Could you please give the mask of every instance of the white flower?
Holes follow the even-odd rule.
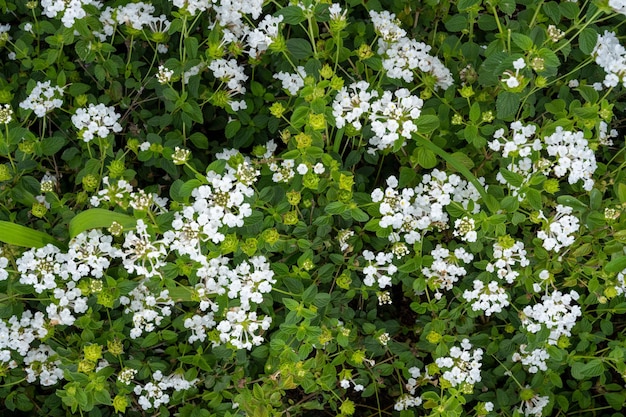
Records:
[[[282,81],[282,87],[289,92],[289,94],[293,96],[297,95],[299,90],[304,86],[304,80],[307,74],[303,66],[298,66],[296,73],[293,74],[285,72],[279,72],[273,75],[273,78],[277,79]]]
[[[90,103],[87,108],[78,108],[71,119],[73,124],[79,131],[79,135],[85,142],[89,142],[96,137],[105,138],[112,133],[118,133],[122,131],[122,127],[118,122],[121,116],[117,113],[113,107],[108,107],[101,103],[97,105]]]
[[[26,99],[19,104],[20,108],[31,110],[39,117],[43,117],[50,111],[56,108],[60,108],[63,103],[63,99],[64,87],[52,86],[50,81],[42,82],[44,83],[38,81],[34,88],[31,91]]]

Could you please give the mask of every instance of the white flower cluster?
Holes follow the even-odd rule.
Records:
[[[547,371],[547,366],[546,361],[551,358],[546,349],[540,348],[535,349],[530,352],[526,351],[526,345],[522,344],[520,347],[520,352],[515,352],[512,357],[513,362],[520,362],[528,368],[528,372],[532,373],[536,373],[540,370],[543,371]]]
[[[2,247],[0,247],[0,281],[5,281],[8,277],[8,273],[6,269],[9,263],[9,261],[6,257],[2,256]]]
[[[543,413],[543,408],[549,404],[549,396],[540,396],[537,394],[528,400],[524,400],[520,406],[518,410],[520,413],[524,413],[524,416],[531,417],[542,417]]]
[[[556,176],[560,178],[568,173],[568,183],[573,184],[579,181],[583,181],[583,189],[590,192],[593,187],[594,183],[592,176],[597,167],[595,154],[589,147],[587,139],[585,139],[582,131],[578,132],[565,131],[560,125],[553,134],[544,138],[547,154],[555,159],[555,163],[553,167],[553,171]]]
[[[570,132],[558,126],[552,135],[544,137],[543,141],[537,138],[533,138],[537,130],[535,125],[523,125],[519,120],[510,124],[511,134],[507,137],[503,128],[494,131],[493,139],[489,144],[490,149],[496,152],[501,152],[504,157],[513,159],[506,167],[506,169],[522,177],[521,184],[510,183],[503,173],[499,172],[496,177],[499,182],[506,185],[521,201],[525,197],[521,192],[522,186],[528,183],[534,174],[539,173],[546,175],[552,172],[556,177],[560,178],[568,174],[568,182],[572,185],[582,180],[584,189],[590,191],[594,184],[592,176],[597,167],[595,156],[582,132]]]
[[[416,390],[419,385],[418,378],[429,380],[430,378],[427,373],[422,377],[420,369],[416,367],[412,367],[408,370],[412,377],[408,379],[405,385],[407,392],[396,400],[394,407],[396,411],[408,410],[408,408],[420,406],[422,404],[422,400],[420,396],[416,396]]]
[[[543,148],[540,139],[530,140],[535,135],[537,127],[531,124],[523,125],[520,121],[516,121],[510,124],[511,133],[510,138],[505,138],[505,130],[501,128],[495,131],[493,135],[493,140],[489,144],[490,149],[497,152],[501,152],[504,158],[511,156],[520,157],[529,157],[533,151],[539,151]]]
[[[346,252],[350,247],[349,243],[348,242],[349,239],[354,236],[354,231],[349,229],[342,229],[338,234],[337,238],[340,245],[340,250],[341,248],[342,252]],[[2,258],[0,258],[0,268],[2,265]],[[0,269],[0,273],[1,275],[1,271]]]
[[[450,350],[450,356],[437,358],[434,363],[443,371],[442,378],[454,387],[462,385],[467,385],[472,386],[476,383],[481,381],[481,377],[480,370],[482,366],[481,362],[483,354],[483,350],[479,348],[472,351],[472,346],[468,339],[463,339],[461,343],[461,347],[453,346]]]
[[[149,333],[156,331],[156,326],[160,325],[164,318],[170,316],[172,312],[171,307],[175,304],[170,296],[168,290],[162,290],[156,297],[152,292],[145,284],[145,280],[139,283],[136,288],[131,291],[129,297],[125,296],[121,296],[119,300],[121,305],[126,306],[124,310],[125,314],[133,313],[133,328],[130,332],[130,336],[133,340],[139,337],[145,332]]]
[[[39,377],[39,383],[43,386],[50,386],[54,385],[60,380],[64,378],[63,370],[59,368],[61,361],[59,357],[53,349],[49,345],[42,344],[36,349],[30,350],[24,358],[24,362],[26,374],[26,381],[33,384]]]
[[[243,37],[245,40],[246,51],[251,58],[257,58],[269,48],[277,38],[279,34],[280,23],[283,21],[283,15],[277,16],[266,15],[256,26],[255,28],[250,28],[246,27],[244,30],[245,34]]]
[[[40,294],[47,290],[54,289],[57,287],[56,278],[64,276],[66,279],[69,273],[65,264],[65,257],[57,247],[51,244],[49,244],[43,247],[31,249],[23,253],[16,261],[17,270],[20,274],[19,282],[24,285],[28,285],[32,286],[35,292]]]
[[[368,91],[370,85],[365,81],[359,81],[341,89],[337,94],[332,104],[336,127],[343,128],[347,123],[359,131],[363,126],[361,118],[367,118],[375,135],[368,140],[372,147],[367,151],[373,153],[377,150],[384,150],[393,148],[398,142],[403,146],[406,139],[411,138],[411,134],[417,130],[414,120],[418,118],[421,113],[423,102],[419,97],[412,95],[408,89],[400,88],[394,92],[384,91],[382,96],[378,100],[379,94],[376,90]]]
[[[101,42],[105,42],[108,37],[112,36],[117,25],[127,25],[135,30],[140,31],[147,28],[153,32],[166,33],[171,24],[167,19],[165,15],[154,16],[155,8],[152,4],[141,2],[134,2],[114,7],[107,6],[101,13],[99,17],[100,22],[103,28],[101,32],[94,32],[94,34]]]
[[[600,121],[598,128],[598,134],[599,144],[605,146],[612,146],[613,142],[612,138],[616,138],[619,136],[619,132],[615,129],[611,129],[609,132],[609,125],[604,121]]]
[[[473,259],[473,255],[461,247],[456,248],[453,252],[439,244],[432,250],[430,254],[433,258],[432,266],[422,268],[422,273],[426,278],[428,283],[437,290],[435,294],[436,299],[440,299],[442,295],[439,290],[450,291],[458,280],[463,278],[467,273],[464,267],[459,266],[460,261],[466,263],[470,263]]]
[[[462,297],[468,302],[472,303],[471,306],[473,311],[483,311],[486,316],[489,316],[494,313],[501,313],[509,304],[508,296],[504,289],[499,285],[497,281],[492,281],[486,286],[481,280],[473,280],[473,291],[465,290]]]
[[[542,296],[542,302],[531,306],[526,306],[523,311],[522,324],[525,330],[531,333],[538,333],[544,325],[550,332],[548,343],[555,346],[558,340],[562,336],[571,336],[570,331],[576,323],[577,318],[581,316],[582,312],[578,305],[571,305],[572,301],[578,300],[579,296],[577,292],[573,290],[568,294],[563,294],[559,291],[555,291],[551,294]]]
[[[397,191],[398,181],[393,175],[387,179],[387,187],[384,191],[378,187],[371,194],[372,201],[380,204],[379,212],[382,216],[379,223],[380,227],[384,228],[391,227],[393,231],[389,237],[389,241],[396,242],[402,240],[409,244],[413,244],[421,239],[421,232],[431,227],[447,228],[449,219],[448,214],[444,211],[445,207],[453,202],[457,203],[467,210],[472,202],[474,214],[481,209],[477,202],[480,196],[473,185],[461,179],[457,174],[448,175],[444,172],[436,169],[429,174],[424,175],[420,184],[414,188],[408,188]]]
[[[248,77],[244,72],[244,68],[239,65],[235,59],[225,60],[227,59],[215,59],[210,63],[208,67],[212,72],[215,78],[227,84],[230,93],[235,94],[244,94],[246,91],[244,84]]]
[[[276,183],[289,183],[295,175],[294,167],[295,165],[295,161],[291,159],[284,159],[279,166],[279,164],[275,162],[271,162],[269,165],[270,170],[274,173],[271,179]]]
[[[138,396],[138,402],[143,410],[158,409],[161,405],[165,405],[169,403],[170,397],[166,390],[183,391],[188,390],[199,381],[196,379],[189,381],[179,374],[174,374],[164,377],[159,369],[158,370],[153,373],[152,378],[153,381],[149,382],[144,385],[136,385],[133,392]]]
[[[540,212],[540,217],[547,221],[547,228],[537,232],[537,237],[543,241],[542,245],[546,250],[556,252],[571,245],[575,242],[575,234],[579,229],[579,222],[578,218],[572,215],[573,208],[559,204],[556,208],[556,214],[553,218],[549,220]]]
[[[130,273],[134,273],[138,275],[143,275],[147,277],[161,276],[161,269],[165,264],[165,258],[167,255],[167,242],[163,241],[155,240],[147,230],[147,226],[142,219],[138,219],[136,226],[135,231],[130,230],[126,234],[121,255],[124,268]]]
[[[388,253],[380,252],[376,255],[372,252],[368,250],[363,251],[363,256],[367,262],[367,266],[363,267],[363,273],[365,276],[363,283],[368,286],[373,286],[376,282],[381,290],[382,289],[392,284],[392,277],[397,271],[397,267],[392,263],[393,259],[393,253]]]
[[[83,8],[84,5],[92,5],[99,8],[103,6],[100,1],[92,0],[41,0],[41,6],[43,9],[43,14],[50,18],[53,18],[62,13],[61,21],[65,27],[70,28],[73,26],[76,19],[81,19],[87,16]]]
[[[250,350],[254,346],[259,346],[263,341],[263,337],[256,332],[268,330],[271,324],[271,317],[267,316],[260,318],[257,317],[257,313],[235,308],[227,312],[225,319],[220,322],[216,328],[220,333],[220,341],[223,343],[228,343],[238,349],[246,349]]]
[[[33,110],[37,117],[43,117],[50,111],[56,108],[60,108],[63,103],[63,98],[64,88],[51,85],[51,81],[42,82],[39,81],[31,91],[26,99],[19,104],[20,108],[28,110]]]
[[[282,81],[282,88],[288,91],[291,96],[297,95],[299,91],[304,85],[304,80],[307,75],[305,70],[303,66],[298,66],[295,73],[279,72],[274,74],[273,78]]]
[[[377,34],[384,42],[395,42],[406,36],[406,31],[399,26],[400,22],[393,13],[387,11],[377,12],[373,10],[369,12],[372,23]]]
[[[44,339],[48,334],[48,329],[46,328],[45,317],[43,313],[38,311],[34,313],[27,309],[20,317],[13,315],[8,320],[0,319],[0,363],[4,364],[8,362],[10,369],[17,366],[11,358],[11,351],[17,352],[20,356],[25,357],[31,349],[31,344],[36,341]]]
[[[393,13],[386,11],[380,12],[370,11],[370,16],[376,32],[380,37],[378,41],[378,53],[382,58],[382,64],[388,77],[394,79],[402,79],[408,83],[413,83],[416,70],[429,74],[435,78],[435,88],[448,89],[454,82],[451,71],[445,67],[439,59],[429,54],[431,47],[423,43],[408,38],[406,31],[399,26],[400,22]]]
[[[454,227],[453,236],[458,237],[463,241],[472,243],[477,241],[477,236],[475,220],[469,217],[465,216],[463,218],[455,220]]]
[[[620,43],[615,33],[607,31],[603,34],[598,36],[597,42],[592,53],[596,63],[607,72],[602,84],[607,88],[616,87],[620,82],[626,87],[626,49]]]
[[[501,239],[493,245],[493,257],[495,261],[487,264],[486,271],[491,273],[495,273],[499,279],[504,280],[509,284],[512,284],[520,274],[511,268],[517,264],[521,267],[529,266],[530,262],[526,256],[527,252],[524,248],[523,242],[519,241],[513,241],[513,239]]]
[[[116,113],[114,107],[108,107],[101,103],[97,105],[90,103],[87,108],[78,108],[75,113],[71,118],[73,124],[79,131],[79,136],[86,142],[90,142],[96,136],[101,138],[105,138],[112,133],[118,133],[122,131],[122,127],[118,122],[120,115]]]
[[[373,102],[371,106],[371,111],[369,117],[374,136],[368,140],[372,147],[367,151],[374,154],[376,150],[385,150],[393,148],[400,139],[403,146],[405,143],[405,139],[410,139],[412,133],[417,131],[417,127],[414,122],[420,115],[423,104],[423,100],[416,96],[411,94],[409,90],[404,87],[395,91],[393,94],[389,91],[385,91],[380,99]]]
[[[171,231],[165,233],[164,237],[170,248],[177,251],[181,254],[189,254],[195,261],[202,258],[200,244],[209,240],[217,244],[224,240],[224,234],[225,228],[243,227],[244,219],[252,214],[250,203],[244,202],[247,197],[253,196],[254,190],[237,179],[235,170],[231,169],[222,175],[209,170],[206,177],[209,184],[200,186],[194,189],[191,194],[193,201],[191,205],[183,207],[182,211],[175,213]]]

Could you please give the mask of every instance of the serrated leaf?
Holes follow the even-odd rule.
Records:
[[[231,139],[238,133],[241,128],[241,123],[240,121],[235,119],[235,120],[230,121],[226,126],[225,131],[225,136],[227,139]]]
[[[450,18],[444,23],[446,30],[450,32],[460,32],[468,26],[468,21],[466,16],[462,14],[452,14]]]
[[[276,13],[276,16],[283,16],[283,22],[287,24],[294,25],[298,24],[306,20],[303,9],[298,6],[288,6],[280,9],[280,11]]]
[[[592,28],[588,27],[581,32],[579,36],[579,47],[582,52],[587,55],[590,55],[595,47],[597,42],[598,35],[597,31]]]
[[[437,158],[435,153],[428,149],[421,147],[416,148],[415,152],[417,159],[417,163],[422,167],[426,169],[430,169],[435,167],[438,163]]]
[[[521,96],[519,93],[515,93],[504,91],[498,95],[496,103],[497,117],[501,119],[510,119],[514,117],[519,108],[521,100]]]
[[[512,34],[511,32],[511,37],[514,44],[524,51],[528,51],[532,49],[534,45],[532,39],[524,34],[513,32]]]
[[[136,220],[134,217],[121,213],[114,212],[106,209],[93,208],[82,212],[76,215],[69,223],[69,231],[70,239],[85,231],[98,228],[107,228],[111,226],[114,221],[121,224],[124,229],[133,228],[136,224]]]
[[[530,206],[535,210],[540,211],[543,207],[542,208],[542,203],[541,192],[535,189],[531,188],[527,190],[526,195],[526,199]]]
[[[5,243],[11,245],[29,248],[40,248],[49,244],[57,246],[61,245],[55,238],[45,233],[17,224],[4,221],[0,221],[0,241]]]
[[[310,42],[304,39],[300,38],[292,38],[286,41],[286,45],[288,50],[293,56],[295,58],[299,60],[307,58],[312,55],[312,48]]]
[[[435,130],[440,126],[440,121],[438,116],[432,115],[421,115],[415,122],[418,132],[425,134],[429,134]]]

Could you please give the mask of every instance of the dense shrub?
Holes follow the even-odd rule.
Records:
[[[5,411],[51,416],[307,416],[479,416],[622,415],[625,399],[626,186],[624,126],[626,54],[622,38],[626,6],[617,0],[575,2],[511,0],[292,2],[180,0],[130,1],[0,1],[0,393]]]

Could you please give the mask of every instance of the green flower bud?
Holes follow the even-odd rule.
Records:
[[[40,203],[34,203],[31,209],[31,212],[35,217],[42,218],[45,216],[48,210],[46,206],[44,204]]]
[[[365,351],[363,350],[356,350],[351,356],[351,361],[358,365],[362,364],[365,358],[366,358]]]
[[[92,344],[83,347],[84,356],[86,360],[96,363],[102,356],[102,346],[97,344]]]
[[[347,272],[344,272],[338,277],[336,282],[339,287],[345,290],[349,289],[352,282],[352,280],[350,276]]]
[[[107,348],[108,352],[115,356],[119,356],[120,355],[124,352],[123,345],[121,341],[117,339],[113,340],[111,340],[107,341]]]
[[[272,228],[273,229],[267,229],[262,232],[261,236],[263,240],[267,243],[271,245],[275,244],[280,239],[280,235],[276,229]]]
[[[546,180],[543,185],[544,190],[549,193],[553,194],[559,191],[560,187],[559,185],[559,181],[556,179],[552,178],[547,180]]]
[[[364,43],[359,46],[359,47],[356,52],[357,56],[359,60],[364,60],[370,58],[374,56],[374,53],[369,45],[365,43]]]
[[[340,407],[340,412],[345,415],[348,416],[353,415],[355,411],[355,404],[352,400],[347,399],[345,400],[344,400]]]
[[[311,136],[302,132],[295,136],[296,144],[297,148],[300,149],[305,149],[311,146],[312,142],[312,140]]]
[[[0,182],[5,181],[7,181],[13,178],[13,177],[8,166],[4,164],[0,164]]]
[[[239,246],[239,240],[236,235],[237,234],[229,234],[227,235],[226,235],[224,240],[220,243],[220,250],[223,255],[235,252]]]
[[[96,363],[86,359],[79,361],[78,368],[78,372],[85,373],[90,373],[95,369]]]
[[[429,332],[426,338],[430,343],[435,344],[439,343],[442,339],[442,335],[439,333],[434,331],[430,331],[432,332]]]
[[[307,189],[317,190],[320,178],[314,173],[309,171],[303,177],[303,183],[304,187],[309,188]]]
[[[291,211],[286,213],[285,213],[283,217],[283,223],[286,225],[294,225],[298,223],[298,215],[297,211]]]
[[[333,78],[334,73],[333,69],[327,64],[325,64],[321,69],[319,73],[321,77],[325,79],[330,79],[332,76]]]
[[[113,400],[113,406],[116,413],[124,414],[127,407],[128,407],[129,403],[128,399],[125,395],[121,395],[117,394]]]
[[[247,255],[251,257],[252,256],[256,253],[257,249],[257,243],[258,243],[256,238],[247,238],[245,241],[240,244],[240,249]]]
[[[286,196],[288,201],[292,206],[296,206],[300,203],[301,199],[301,194],[299,191],[293,190],[288,192],[287,191]]]
[[[285,112],[286,110],[282,103],[278,102],[276,102],[271,105],[269,109],[270,110],[270,114],[276,118],[281,118]]]
[[[532,399],[535,395],[535,393],[532,389],[528,388],[524,388],[520,393],[520,399],[523,401],[528,401]]]
[[[460,95],[464,98],[468,98],[472,97],[475,93],[471,85],[463,85],[461,89],[459,91]]]
[[[326,119],[324,114],[310,114],[309,117],[309,124],[312,129],[320,131],[321,130],[325,130],[326,128]]]
[[[29,155],[34,153],[35,147],[34,143],[30,141],[24,141],[18,144],[18,149],[25,154]]]
[[[124,173],[126,169],[125,165],[123,160],[113,160],[109,165],[108,167],[109,171],[109,176],[112,178],[117,178],[121,177]]]
[[[287,52],[286,39],[280,34],[274,38],[272,43],[269,47],[270,51],[275,52],[281,53],[283,52]]]
[[[98,293],[97,298],[97,303],[107,308],[113,308],[115,300],[115,298],[112,292],[110,291],[102,291]]]
[[[99,178],[92,174],[88,174],[83,177],[82,181],[83,189],[88,192],[91,192],[95,191],[99,184]]]
[[[353,175],[347,175],[343,173],[340,173],[339,184],[339,188],[342,190],[351,191],[354,184],[354,179]]]
[[[335,75],[335,76],[332,77],[330,84],[330,88],[334,90],[341,90],[339,89],[343,88],[344,82],[343,78]]]

